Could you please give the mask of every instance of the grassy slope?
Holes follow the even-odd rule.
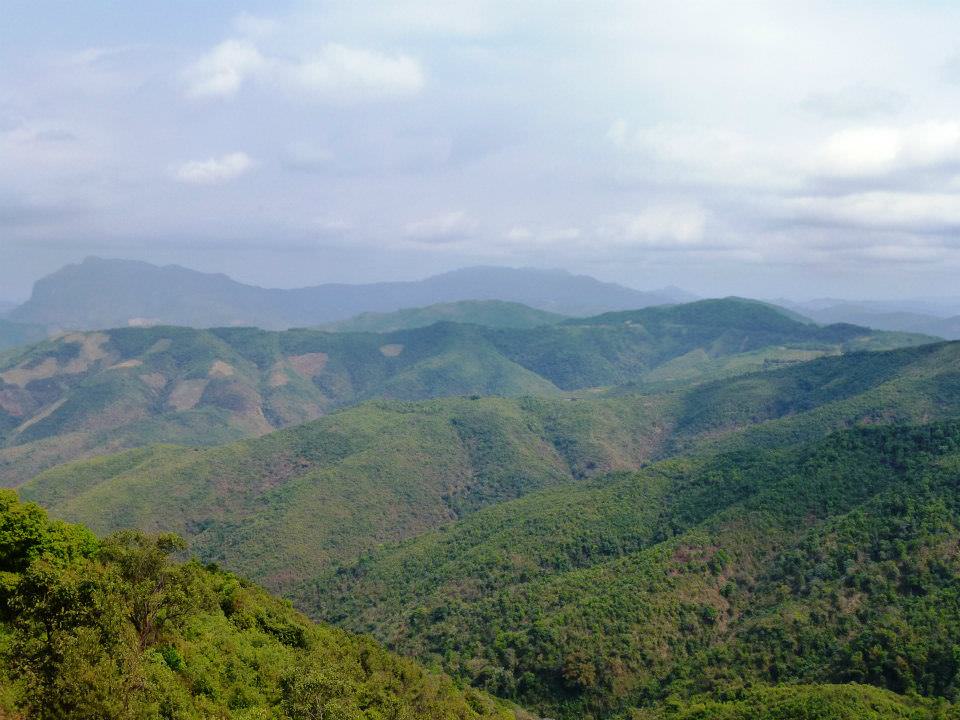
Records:
[[[179,566],[164,559],[163,544],[149,538],[127,535],[100,541],[82,529],[48,521],[39,507],[18,503],[9,490],[0,495],[0,567],[4,580],[0,598],[0,716],[59,720],[197,718],[298,720],[307,717],[404,719],[418,716],[455,719],[528,717],[471,689],[457,689],[449,679],[423,670],[413,662],[391,655],[371,640],[312,623],[285,604],[238,577],[193,563]]]
[[[564,717],[581,717],[584,712],[607,713],[627,705],[756,682],[866,682],[898,691],[955,697],[960,663],[951,650],[960,642],[960,610],[956,546],[960,539],[960,502],[954,490],[960,467],[960,422],[921,428],[880,428],[849,431],[791,450],[737,452],[698,460],[668,461],[643,472],[535,494],[481,511],[444,532],[435,532],[383,550],[319,579],[306,599],[320,615],[378,636],[392,647],[441,665],[494,691]]]
[[[436,304],[424,307],[403,309],[388,313],[365,313],[349,319],[323,326],[323,329],[339,332],[369,332],[382,333],[428,326],[438,322],[455,322],[502,328],[529,328],[561,322],[566,316],[537,309],[518,303],[495,300],[467,300],[457,302]]]

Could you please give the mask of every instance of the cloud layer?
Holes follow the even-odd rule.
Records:
[[[211,185],[225,183],[238,178],[252,168],[254,163],[250,157],[242,152],[232,152],[219,157],[185,162],[176,167],[174,171],[175,178],[180,182],[197,185]]]
[[[407,96],[417,94],[424,85],[424,74],[418,62],[406,55],[390,55],[338,44],[327,44],[298,57],[288,58],[277,55],[265,55],[251,40],[231,39],[220,43],[199,58],[184,71],[188,96],[196,98],[232,98],[247,84],[254,83],[268,90],[279,90],[293,96],[332,102],[345,103]]]
[[[827,2],[717,3],[610,0],[594,3],[477,0],[372,2],[361,10],[346,0],[275,3],[261,14],[235,13],[216,3],[188,7],[148,0],[120,16],[98,2],[78,7],[36,0],[0,28],[0,244],[0,285],[28,291],[24,262],[39,273],[96,251],[228,271],[253,282],[292,286],[325,280],[412,277],[469,263],[558,265],[637,285],[677,284],[701,293],[866,295],[951,293],[960,264],[960,89],[955,28],[960,26],[960,5],[900,0],[878,5]]]

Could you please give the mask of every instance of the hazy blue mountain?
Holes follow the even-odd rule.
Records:
[[[29,323],[18,323],[0,317],[0,351],[37,342],[44,339],[47,335],[46,329],[41,325]]]
[[[945,318],[922,313],[899,310],[884,311],[853,303],[848,303],[805,312],[819,323],[830,323],[845,322],[885,330],[913,332],[934,335],[948,339],[960,339],[960,314]]]
[[[328,284],[296,289],[266,289],[237,282],[222,274],[207,274],[177,266],[158,267],[145,262],[91,258],[66,267],[36,282],[31,299],[9,313],[12,320],[41,324],[56,329],[100,329],[130,325],[171,324],[198,327],[252,325],[270,329],[311,326],[338,321],[366,312],[392,312],[400,309],[465,300],[503,300],[565,315],[583,315],[686,301],[693,297],[675,288],[646,292],[562,271],[525,268],[481,267],[466,268],[415,281],[362,284]]]

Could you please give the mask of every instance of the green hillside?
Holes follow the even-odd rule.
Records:
[[[800,713],[750,715],[751,694],[736,690],[758,683],[866,683],[896,692],[954,699],[958,692],[960,629],[960,561],[955,551],[960,538],[960,422],[916,427],[862,428],[791,449],[739,451],[701,459],[668,461],[645,470],[532,494],[479,512],[453,526],[374,553],[322,577],[311,586],[307,602],[319,616],[374,635],[400,651],[436,664],[499,694],[561,717],[585,717],[709,692],[732,702],[708,702],[709,711],[688,709],[654,717],[808,717]],[[888,708],[877,717],[924,717],[923,706],[876,695]],[[783,702],[801,707],[827,700],[788,700],[792,691],[777,690]],[[861,699],[836,697],[828,703],[855,706]],[[810,717],[854,717],[835,713]]]
[[[201,557],[220,562],[275,589],[288,591],[335,563],[347,561],[382,544],[450,524],[480,508],[544,488],[620,470],[632,470],[667,456],[764,446],[780,447],[819,438],[836,429],[879,422],[915,423],[960,416],[960,385],[956,382],[960,343],[943,343],[880,353],[852,353],[657,395],[623,393],[589,394],[578,400],[559,398],[450,398],[419,402],[375,401],[258,438],[208,449],[161,446],[65,465],[40,474],[21,488],[23,494],[70,520],[83,522],[101,533],[131,525],[148,531],[169,530],[185,534]]]
[[[66,518],[84,522],[100,533],[128,526],[154,531],[171,530],[190,537],[193,550],[203,556],[281,590],[381,543],[422,533],[484,506],[603,470],[635,467],[651,457],[661,442],[656,422],[665,401],[625,398],[599,403],[485,398],[476,400],[455,398],[416,403],[376,402],[338,412],[314,422],[283,430],[261,438],[209,449],[158,446],[70,464],[47,471],[23,486],[20,492]]]
[[[688,701],[675,701],[631,713],[632,720],[945,720],[959,717],[960,709],[941,700],[899,695],[872,687],[852,683],[841,685],[786,685],[775,687],[760,686],[727,694],[722,698],[698,697]]]
[[[401,309],[390,313],[364,313],[349,319],[325,325],[321,329],[339,332],[373,332],[380,333],[424,327],[440,322],[454,322],[501,328],[530,328],[561,322],[565,316],[537,309],[518,303],[495,300],[466,300],[457,302],[436,304],[425,307]]]
[[[74,459],[157,443],[213,445],[300,423],[372,398],[419,399],[455,395],[552,396],[571,391],[630,383],[649,390],[762,369],[856,349],[921,344],[930,338],[879,333],[852,326],[817,327],[794,320],[768,305],[730,299],[631,312],[627,321],[620,314],[527,329],[502,329],[450,323],[388,333],[334,333],[311,330],[270,332],[248,328],[201,330],[169,327],[128,328],[92,333],[72,333],[0,357],[0,481],[14,485],[53,465]]]
[[[0,494],[0,717],[48,720],[144,720],[208,718],[298,720],[308,718],[394,719],[423,718],[528,718],[476,691],[459,689],[448,678],[427,672],[412,662],[390,654],[370,640],[314,624],[279,601],[234,575],[194,563],[176,564],[167,555],[183,546],[174,535],[147,536],[127,531],[99,540],[83,528],[49,520],[38,506],[19,503],[11,490]]]

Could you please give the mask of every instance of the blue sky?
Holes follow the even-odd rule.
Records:
[[[363,2],[58,2],[2,0],[0,30],[0,298],[23,298],[36,277],[89,254],[178,263],[269,286],[414,277],[475,263],[564,267],[642,288],[676,284],[702,294],[874,297],[954,295],[960,246],[960,4],[909,2],[562,2],[533,1]]]

